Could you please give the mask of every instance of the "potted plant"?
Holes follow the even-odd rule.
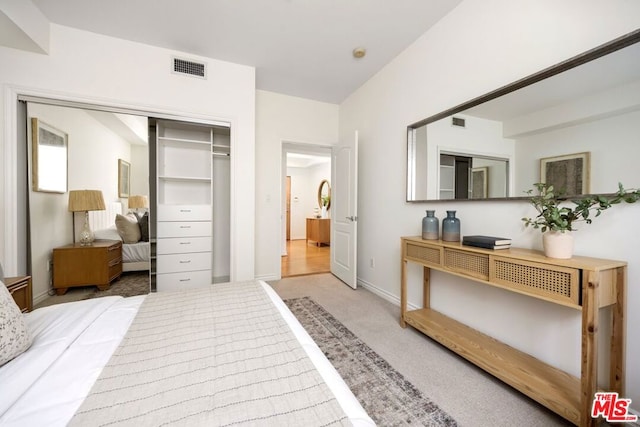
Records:
[[[328,195],[324,195],[321,197],[322,203],[322,218],[326,218],[327,216],[327,211],[329,207],[330,201],[330,196]]]
[[[636,189],[626,190],[620,183],[617,192],[610,196],[604,195],[589,195],[579,198],[567,198],[560,192],[555,191],[554,186],[544,183],[537,183],[533,185],[537,190],[537,194],[533,195],[533,189],[526,192],[531,196],[530,201],[539,214],[533,218],[522,218],[526,226],[530,226],[536,229],[541,229],[543,236],[543,246],[546,257],[563,259],[571,258],[573,251],[573,237],[570,232],[575,230],[573,223],[583,221],[588,225],[605,210],[622,202],[633,203],[640,200],[640,190]],[[567,202],[572,202],[573,206],[562,205]]]

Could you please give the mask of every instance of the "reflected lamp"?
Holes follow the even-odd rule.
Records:
[[[82,246],[91,246],[95,240],[94,235],[90,228],[88,211],[105,210],[105,205],[102,193],[100,190],[71,190],[69,193],[69,201],[68,210],[71,212],[85,212],[85,221],[79,236],[79,241]],[[74,234],[75,232],[75,225],[74,227]]]

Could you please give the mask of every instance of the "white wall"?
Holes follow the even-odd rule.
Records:
[[[283,215],[285,202],[283,195],[285,169],[283,165],[282,143],[293,143],[328,146],[338,143],[338,105],[325,103],[258,90],[256,96],[256,222],[255,239],[256,245],[255,268],[257,278],[271,280],[280,278],[281,254],[281,246],[284,239],[284,219]]]
[[[512,237],[515,246],[541,249],[539,232],[523,228],[520,218],[535,212],[526,202],[442,202],[409,204],[405,202],[406,129],[408,125],[534,73],[640,27],[640,2],[620,0],[605,2],[593,0],[540,1],[523,3],[506,0],[466,0],[340,105],[340,137],[347,138],[357,129],[360,133],[358,227],[358,282],[395,301],[399,301],[400,279],[400,236],[419,235],[424,209],[434,209],[441,219],[446,209],[455,209],[461,221],[462,234],[486,234]],[[579,312],[436,272],[432,276],[432,305],[437,309],[574,374],[579,374],[580,316]],[[634,302],[640,300],[640,262],[636,254],[640,253],[640,205],[623,205],[606,212],[591,225],[582,227],[575,235],[576,254],[629,261],[628,276],[626,395],[640,409],[640,342],[640,311],[636,310]],[[409,303],[420,306],[420,268],[409,269]],[[369,258],[375,258],[375,268],[370,267]],[[379,179],[380,170],[385,170],[385,179]],[[628,186],[638,186],[640,179],[636,180]]]
[[[0,222],[5,226],[0,245],[0,257],[6,265],[7,274],[23,274],[17,270],[18,258],[25,255],[16,253],[17,235],[13,226],[18,220],[16,212],[16,190],[17,186],[15,137],[16,133],[16,96],[23,93],[140,110],[205,120],[223,120],[231,123],[232,154],[231,165],[232,204],[231,208],[232,278],[238,280],[254,278],[255,176],[255,68],[144,45],[51,24],[50,55],[39,54],[8,48],[0,47],[0,84],[4,89],[1,95],[0,160],[4,166],[0,184]],[[176,54],[209,64],[207,80],[173,74],[170,69],[171,57]]]
[[[130,161],[131,165],[130,174],[130,195],[142,195],[149,196],[149,153],[147,145],[136,145],[132,144],[131,147]]]
[[[306,239],[306,218],[313,217],[315,213],[314,208],[320,209],[317,198],[318,188],[323,179],[330,180],[331,172],[331,162],[327,162],[307,167],[287,167],[287,175],[291,176],[291,204],[290,215],[291,219],[290,230],[290,240]],[[330,209],[327,216],[330,217]]]
[[[130,161],[130,144],[106,128],[84,111],[79,109],[29,103],[28,108],[28,118],[34,117],[66,133],[68,137],[68,190],[90,189],[102,191],[105,203],[118,201],[118,158]],[[52,193],[30,192],[32,267],[32,277],[33,295],[35,304],[47,297],[51,272],[47,270],[48,262],[52,257],[51,251],[55,247],[73,243],[72,215],[68,210],[68,193],[60,194]],[[76,227],[84,222],[84,215],[76,214]]]

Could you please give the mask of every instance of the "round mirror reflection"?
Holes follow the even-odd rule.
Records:
[[[331,201],[331,188],[328,180],[324,179],[326,180],[322,180],[318,188],[318,192],[317,197],[319,206],[321,209],[324,205],[328,211],[330,207]]]

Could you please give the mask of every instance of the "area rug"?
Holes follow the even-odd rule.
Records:
[[[284,300],[287,305],[343,378],[363,407],[378,426],[418,425],[425,426],[457,426],[457,422],[426,397],[381,357],[322,307],[308,297]]]
[[[95,292],[87,295],[82,299],[87,299],[108,296],[120,296],[127,297],[148,294],[150,291],[150,280],[148,271],[137,271],[135,272],[126,272],[121,275],[120,279],[112,282],[109,290],[101,291],[95,288]]]

